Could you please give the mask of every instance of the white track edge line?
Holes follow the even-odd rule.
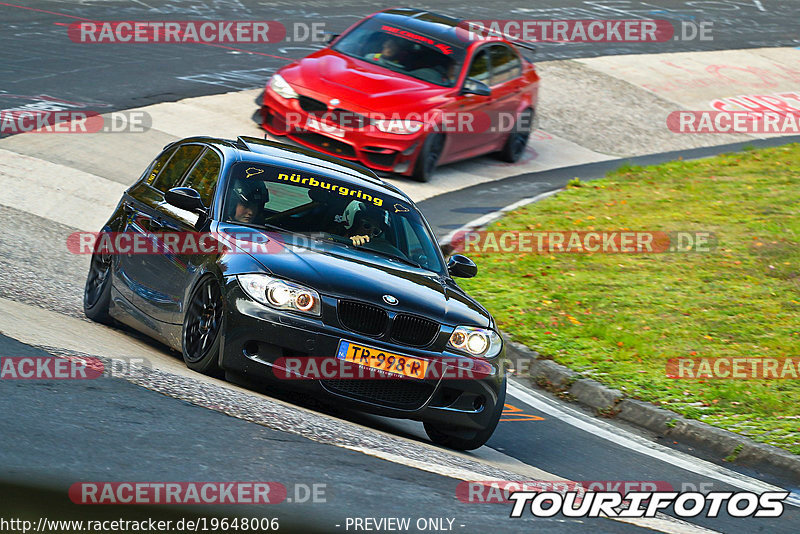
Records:
[[[509,383],[509,391],[513,396],[535,408],[557,418],[561,421],[600,438],[698,475],[717,480],[744,490],[762,493],[768,491],[790,491],[679,451],[674,450],[627,431],[609,423],[591,418],[569,407],[563,406],[557,407],[546,396],[515,383]],[[800,495],[792,493],[786,498],[787,503],[800,508]]]
[[[486,214],[473,220],[457,229],[452,231],[438,241],[443,245],[447,245],[459,232],[463,232],[481,227],[499,218],[504,214],[517,208],[528,204],[533,203],[553,195],[565,189],[559,188],[539,194],[535,196],[525,198],[504,207],[499,210]]]

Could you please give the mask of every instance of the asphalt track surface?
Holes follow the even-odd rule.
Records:
[[[66,488],[77,480],[278,480],[288,485],[326,483],[327,503],[288,503],[253,510],[260,515],[279,515],[287,528],[301,525],[321,531],[345,531],[334,526],[347,517],[453,517],[459,531],[628,532],[644,528],[605,519],[509,520],[506,504],[462,504],[454,498],[458,480],[242,420],[117,379],[90,381],[0,382],[0,476],[6,483],[46,486],[67,515],[78,513],[66,504]],[[338,32],[365,14],[389,5],[345,1],[332,8],[321,2],[272,2],[268,5],[207,1],[89,1],[79,2],[0,3],[6,31],[0,39],[0,102],[3,108],[29,95],[48,94],[106,111],[260,86],[274,69],[311,51],[309,46],[258,45],[234,50],[200,46],[64,45],[65,23],[75,20],[253,19],[280,20],[284,25],[325,19],[327,31]],[[555,399],[519,388],[509,401],[523,416],[509,416],[484,448],[568,480],[666,481],[677,489],[711,483],[714,490],[736,489],[727,473],[737,473],[798,492],[800,482],[722,462],[699,451],[620,425],[619,431],[725,467],[714,473],[701,463],[681,469],[667,453],[654,456],[604,439],[592,419]],[[465,7],[459,2],[424,3],[418,5],[465,18],[655,18],[715,21],[714,42],[673,42],[656,45],[541,45],[538,60],[614,54],[797,45],[796,19],[800,8],[796,2],[608,2],[542,2],[532,11],[529,3],[499,2],[489,7]],[[52,223],[8,208],[0,208],[2,271],[18,275],[0,277],[4,295],[78,318],[85,266],[76,257],[51,261],[45,252],[59,233]],[[421,205],[440,235],[522,198],[558,188],[575,175],[589,180],[616,164],[609,162],[496,182],[426,200]],[[722,532],[795,532],[800,530],[800,508],[788,506],[782,518],[769,520],[693,517],[691,524]],[[426,440],[419,424],[312,406],[329,416],[334,429],[338,420],[351,421],[421,443]],[[0,356],[44,355],[48,352],[0,335]],[[5,495],[2,516],[14,516],[12,494]],[[239,508],[212,510],[216,514],[250,513]],[[75,276],[48,280],[54,270]],[[138,337],[127,330],[116,335]]]
[[[339,33],[370,12],[398,5],[388,1],[291,1],[249,2],[234,0],[90,0],[76,1],[56,0],[16,2],[0,2],[0,20],[4,21],[0,57],[0,109],[31,95],[46,94],[92,106],[103,112],[233,90],[261,87],[273,71],[290,61],[304,56],[322,45],[307,40],[260,45],[102,44],[71,43],[67,37],[68,24],[88,20],[264,20],[281,22],[293,37],[296,23],[324,22],[326,32]],[[484,6],[457,1],[419,2],[416,6],[465,19],[664,19],[675,23],[713,21],[713,41],[670,41],[663,43],[541,43],[534,57],[538,61],[610,55],[787,46],[800,46],[796,29],[798,2],[728,0],[681,2],[670,0],[637,1],[633,0],[547,0],[539,2],[500,0]]]

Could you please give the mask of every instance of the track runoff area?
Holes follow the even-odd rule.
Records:
[[[766,526],[773,531],[793,531],[798,524],[796,483],[701,458],[702,454],[599,419],[519,382],[512,384],[502,423],[487,447],[467,455],[430,447],[416,424],[357,414],[329,414],[186,372],[175,357],[131,334],[86,324],[73,309],[54,298],[41,306],[11,298],[3,299],[2,333],[29,346],[50,348],[47,354],[20,355],[26,349],[7,341],[2,367],[19,378],[112,378],[108,392],[138,403],[151,389],[210,411],[227,413],[247,425],[260,425],[392,465],[392,474],[421,472],[436,478],[419,484],[450,496],[433,507],[397,487],[405,502],[428,512],[428,516],[389,517],[381,506],[370,507],[368,518],[349,497],[332,498],[336,483],[322,489],[323,482],[291,483],[298,459],[288,456],[283,482],[165,482],[153,472],[149,482],[138,480],[137,470],[117,466],[115,481],[85,481],[96,469],[59,470],[73,477],[66,494],[74,505],[139,503],[145,507],[204,503],[217,512],[234,503],[278,505],[288,524],[303,524],[298,515],[318,513],[341,521],[323,526],[330,531],[451,530],[473,531],[485,518],[509,531],[529,531],[535,525],[572,531],[594,516],[591,531],[654,530],[666,532],[735,531]],[[203,131],[233,136],[259,132],[245,117],[259,91],[249,77],[268,78],[270,69],[311,51],[278,46],[299,27],[287,22],[284,37],[259,27],[198,26],[196,41],[153,45],[191,44],[210,53],[189,52],[180,65],[190,71],[152,82],[167,97],[151,96],[151,105],[130,110],[141,89],[109,90],[117,81],[105,75],[89,84],[85,79],[47,90],[15,73],[17,89],[27,83],[31,93],[5,91],[2,153],[3,209],[29,214],[21,232],[44,240],[39,224],[57,224],[64,236],[76,230],[96,231],[120,194],[165,142]],[[608,56],[541,63],[543,108],[561,112],[563,95],[546,94],[547,81],[556,92],[576,84],[582,75],[600,82],[586,92],[622,92],[647,102],[633,126],[635,135],[653,135],[667,151],[791,133],[796,105],[795,48],[761,48],[737,51],[712,49],[729,35],[713,34],[714,26],[690,19],[699,15],[670,8],[649,16],[655,24],[618,25],[612,24],[524,22],[560,14],[567,20],[597,14],[595,2],[549,12],[531,10],[517,28],[512,7],[503,19],[474,18],[484,26],[525,37],[543,35],[540,52],[545,58],[563,53],[565,41],[574,40],[578,50],[607,50]],[[535,173],[649,153],[654,145],[623,139],[611,150],[596,132],[574,132],[546,120],[537,131],[520,166],[503,166],[485,158],[444,167],[430,185],[393,180],[416,200],[440,198],[467,186],[504,187],[503,179],[529,173],[527,202],[559,185],[537,182]],[[155,31],[166,16],[145,25],[102,24],[116,17],[104,3],[60,16],[63,6],[44,1],[34,7],[48,25],[44,40],[63,35],[91,57],[89,42],[117,45],[166,33]],[[275,529],[280,527],[261,511],[257,522],[223,524],[206,516],[150,528]],[[765,32],[782,14],[765,3],[741,4],[737,16],[762,21]],[[619,55],[620,39],[633,38],[631,27],[655,38],[642,46],[656,54]],[[54,122],[31,124],[19,108],[83,112],[87,117],[65,116]],[[230,37],[270,43],[272,55],[232,54]],[[196,68],[200,55],[220,61],[245,56],[249,68],[210,71]],[[66,283],[72,295],[79,292],[86,263],[65,253],[64,270],[81,274]],[[3,529],[34,530],[60,526],[35,520],[3,517]],[[505,210],[496,203],[479,207],[465,228],[474,228]],[[621,237],[578,236],[580,246],[622,246]],[[260,418],[231,405],[231,398],[281,416]],[[162,463],[160,468],[175,480],[195,480],[187,469]],[[627,112],[611,98],[601,113],[610,123]],[[470,245],[507,246],[502,236],[477,235]],[[602,6],[641,20],[643,6]],[[277,420],[309,420],[317,430],[299,431]],[[45,136],[27,132],[46,129],[56,123],[72,134]],[[23,421],[37,413],[29,397],[19,398]],[[659,236],[632,236],[632,247],[659,244]],[[8,193],[22,182],[41,193],[30,197]],[[120,54],[142,54],[150,61],[163,60],[153,47]],[[559,237],[532,238],[531,247],[558,245]],[[156,457],[164,441],[157,437],[142,453]],[[47,177],[62,176],[64,191],[53,191]],[[340,27],[369,11],[356,6]],[[49,425],[68,434],[68,419]],[[333,460],[338,454],[324,447],[315,451]],[[444,222],[435,229],[443,236],[454,231]],[[65,154],[94,152],[81,162]],[[148,388],[126,390],[118,379]],[[591,39],[600,30],[610,33],[610,40]],[[132,437],[116,421],[110,429]],[[138,6],[127,11],[151,19]],[[689,34],[694,24],[696,39],[674,39]],[[164,12],[181,12],[178,1]],[[367,475],[361,483],[366,486],[378,480]],[[253,480],[265,478],[263,470],[251,474]],[[6,297],[15,286],[4,280]],[[84,117],[87,132],[74,125]],[[548,70],[568,76],[546,78]],[[88,433],[77,433],[74,439],[87,441]],[[95,28],[77,25],[80,20],[96,24]],[[231,459],[235,466],[253,457]],[[571,236],[564,236],[561,246],[570,246]],[[221,470],[216,479],[233,480]],[[93,134],[108,142],[99,147]],[[102,522],[88,528],[114,527]],[[52,325],[51,333],[35,326]],[[18,31],[14,43],[26,38]]]

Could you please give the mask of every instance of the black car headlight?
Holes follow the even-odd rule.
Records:
[[[252,298],[258,302],[271,307],[279,309],[296,311],[312,315],[320,316],[321,308],[319,294],[314,290],[288,281],[276,278],[263,274],[241,274],[236,277],[244,291]]]
[[[486,358],[493,358],[498,355],[502,347],[502,338],[493,330],[476,327],[464,326],[458,326],[451,335],[448,344],[448,346],[471,355]]]

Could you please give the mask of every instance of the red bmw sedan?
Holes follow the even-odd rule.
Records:
[[[278,70],[267,83],[262,106],[262,128],[275,137],[285,136],[295,143],[347,160],[354,161],[379,172],[409,176],[427,182],[437,166],[493,152],[506,162],[517,162],[525,151],[536,109],[539,78],[533,64],[521,54],[519,48],[526,45],[502,37],[473,34],[464,21],[418,9],[396,8],[373,14],[332,39],[327,47]]]

